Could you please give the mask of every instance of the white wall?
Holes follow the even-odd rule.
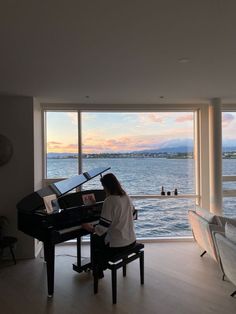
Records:
[[[16,248],[16,257],[21,258],[34,257],[34,239],[17,230],[17,213],[16,204],[25,196],[33,192],[34,190],[34,137],[33,114],[33,97],[0,96],[0,133],[6,136],[12,141],[13,147],[13,154],[12,158],[7,164],[0,166],[0,176],[1,180],[0,187],[0,215],[4,215],[8,217],[11,222],[6,231],[8,234],[18,237],[18,242]]]

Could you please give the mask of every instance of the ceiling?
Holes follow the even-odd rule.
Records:
[[[92,0],[52,0],[48,1],[2,0],[0,4],[0,36],[1,40],[0,57],[0,94],[8,94],[34,96],[42,101],[53,102],[104,104],[153,104],[208,103],[211,98],[220,97],[224,103],[236,103],[236,0]]]

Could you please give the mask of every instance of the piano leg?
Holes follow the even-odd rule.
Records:
[[[77,237],[77,267],[80,268],[81,266],[81,237]]]
[[[77,263],[75,264],[73,264],[73,270],[80,273],[83,271],[85,271],[90,270],[92,266],[90,257],[88,258],[83,258],[83,262],[81,256],[81,236],[77,237]]]
[[[44,253],[44,261],[46,264],[47,260],[47,253],[45,247],[46,247],[44,243],[43,245]]]
[[[48,293],[48,297],[52,297],[54,292],[54,271],[55,253],[55,245],[50,242],[44,242],[44,248],[45,260],[47,264],[47,275]]]

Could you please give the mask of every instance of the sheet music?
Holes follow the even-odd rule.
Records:
[[[88,194],[84,194],[83,193],[82,198],[84,205],[91,205],[96,203],[95,195],[92,193]]]
[[[49,214],[53,212],[53,206],[52,201],[57,199],[56,194],[53,194],[43,197],[44,202],[45,206],[45,211]]]

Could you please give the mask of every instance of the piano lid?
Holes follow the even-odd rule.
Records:
[[[50,185],[53,190],[54,190],[58,197],[62,195],[67,193],[75,188],[76,188],[87,182],[97,176],[100,175],[106,171],[110,169],[110,167],[106,168],[104,167],[100,167],[102,168],[96,168],[84,173],[80,175],[77,175],[65,180],[59,181]]]
[[[17,205],[18,210],[22,211],[33,212],[36,210],[45,208],[44,204],[43,197],[53,194],[56,194],[57,198],[61,197],[63,195],[87,182],[97,176],[101,174],[110,169],[110,167],[99,167],[101,168],[96,168],[82,174],[74,176],[68,179],[66,179],[50,184],[49,186],[32,193],[21,200]]]

